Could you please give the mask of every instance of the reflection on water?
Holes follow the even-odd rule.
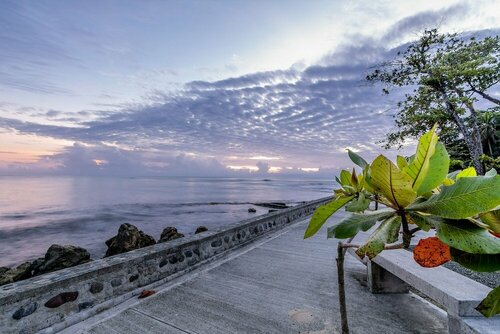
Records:
[[[105,249],[104,241],[116,234],[119,225],[126,222],[132,223],[157,239],[165,226],[176,226],[181,233],[192,234],[197,226],[204,225],[211,228],[255,216],[247,212],[250,203],[264,201],[280,201],[292,204],[330,195],[333,184],[330,180],[272,180],[213,178],[108,178],[34,177],[0,177],[0,266],[11,266],[43,255],[48,247],[53,243],[78,245],[89,250],[94,258],[103,256]],[[267,213],[267,209],[257,207],[257,214]]]

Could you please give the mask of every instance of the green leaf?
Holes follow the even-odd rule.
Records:
[[[434,154],[432,156],[429,161],[429,167],[427,172],[420,186],[417,191],[417,195],[419,196],[426,193],[431,191],[437,187],[442,184],[447,175],[449,167],[450,159],[445,147],[440,141],[436,145]]]
[[[367,240],[364,245],[357,249],[356,253],[361,259],[366,255],[371,259],[377,255],[383,250],[385,245],[387,244],[396,242],[398,239],[401,222],[401,216],[393,216],[382,222]]]
[[[456,179],[458,179],[462,177],[472,177],[477,176],[477,175],[476,171],[474,167],[469,167],[461,171],[456,175]]]
[[[352,151],[348,149],[348,154],[352,162],[360,167],[364,169],[368,164],[362,157]]]
[[[431,229],[432,225],[423,217],[414,212],[410,212],[406,215],[408,222],[408,223],[417,225],[420,229],[424,231],[428,231]]]
[[[366,210],[369,206],[371,201],[365,197],[364,193],[360,192],[358,198],[352,201],[346,205],[346,211],[353,212],[361,212]]]
[[[351,185],[351,181],[350,183],[351,178],[351,174],[346,170],[342,170],[340,174],[340,179],[342,183],[342,185]]]
[[[456,219],[460,219],[470,217],[493,209],[500,205],[500,176],[489,177],[480,176],[476,177],[466,177],[458,179],[453,185],[447,186],[443,186],[440,193],[432,195],[428,200],[421,203],[413,204],[406,209],[412,211],[418,211],[431,214],[445,218]]]
[[[436,145],[438,141],[438,137],[436,133],[437,124],[432,127],[432,129],[420,137],[415,156],[413,160],[403,171],[411,177],[413,181],[412,184],[413,189],[418,193],[421,194],[420,188],[426,176],[429,169],[430,160],[433,155],[435,151]]]
[[[314,235],[324,224],[329,217],[354,198],[354,196],[349,196],[345,197],[339,197],[328,203],[319,207],[315,210],[307,228],[304,235],[304,239],[308,238]]]
[[[500,253],[500,238],[497,238],[487,231],[487,230],[480,227],[467,220],[448,220],[430,216],[425,218],[436,227],[439,239],[451,247],[473,254],[495,254]]]
[[[461,170],[457,170],[457,171],[452,172],[447,175],[447,179],[448,178],[454,181],[456,180],[456,176],[461,172]]]
[[[370,172],[371,176],[371,182],[375,188],[381,192],[388,200],[399,208],[403,208],[407,206],[415,200],[416,194],[412,187],[412,179],[400,170],[388,159],[382,155],[379,155],[372,163]]]
[[[473,254],[462,251],[451,247],[450,252],[453,260],[458,263],[464,267],[474,271],[481,272],[494,272],[500,270],[500,254]]]
[[[487,317],[491,317],[497,314],[500,314],[500,286],[498,286],[490,292],[487,296],[476,308],[480,313]]]
[[[402,170],[402,169],[407,167],[408,165],[406,158],[402,156],[398,155],[397,156],[397,164],[398,168]]]
[[[480,215],[479,217],[481,221],[487,225],[492,231],[496,233],[500,233],[500,209],[499,209],[491,211],[487,212],[486,212]]]
[[[337,224],[328,228],[327,237],[330,238],[346,239],[354,236],[360,231],[366,231],[370,229],[377,221],[383,220],[395,215],[395,211],[391,209],[386,209],[384,210],[380,210],[363,214],[358,214],[354,213],[347,217],[342,220]]]

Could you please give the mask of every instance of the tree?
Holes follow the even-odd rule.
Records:
[[[437,29],[425,30],[421,37],[403,52],[398,52],[396,59],[382,64],[365,78],[369,81],[384,83],[383,92],[389,94],[390,87],[413,87],[412,92],[405,94],[405,99],[398,103],[398,111],[394,117],[398,130],[388,135],[387,146],[402,143],[407,137],[417,137],[430,129],[436,122],[441,124],[441,137],[458,139],[465,143],[469,155],[475,168],[482,175],[484,171],[480,159],[483,151],[479,121],[480,112],[477,108],[477,102],[500,105],[500,101],[489,93],[489,90],[500,82],[500,36],[488,37],[478,41],[473,37],[467,40],[458,38],[456,34],[439,34]]]
[[[344,285],[343,257],[347,248],[355,248],[357,256],[371,259],[385,250],[404,248],[408,249],[417,231],[434,232],[434,236],[421,239],[413,251],[414,260],[423,267],[435,267],[452,260],[471,270],[481,272],[496,272],[500,270],[500,177],[493,168],[483,176],[478,176],[473,166],[460,171],[448,173],[450,160],[446,149],[437,134],[437,124],[420,138],[415,154],[409,158],[397,156],[396,164],[381,154],[371,164],[353,152],[348,152],[352,162],[361,168],[361,172],[343,170],[336,179],[340,186],[334,193],[332,201],[316,209],[304,234],[304,239],[315,235],[332,215],[343,207],[351,214],[327,228],[327,238],[349,239],[346,243],[338,242],[337,258],[339,297],[342,330],[343,334],[349,333]],[[484,315],[490,317],[500,313],[500,286],[491,291],[476,309]],[[360,231],[366,232],[375,227],[363,244],[352,243],[353,239]],[[373,211],[369,209],[371,200],[384,204],[385,208]]]

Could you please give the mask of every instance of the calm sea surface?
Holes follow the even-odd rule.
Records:
[[[106,249],[104,241],[115,235],[121,223],[131,223],[157,239],[165,226],[175,226],[183,234],[192,234],[199,224],[211,228],[266,213],[269,209],[257,207],[257,214],[246,212],[253,202],[277,201],[293,204],[330,195],[334,185],[331,180],[273,180],[217,178],[108,178],[34,177],[0,177],[0,266],[11,266],[42,256],[51,244],[71,244],[86,248],[94,258],[102,257]]]

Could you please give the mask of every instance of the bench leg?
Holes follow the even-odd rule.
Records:
[[[372,293],[408,293],[410,286],[402,280],[397,277],[375,263],[369,260],[367,264],[367,269],[368,285]]]

